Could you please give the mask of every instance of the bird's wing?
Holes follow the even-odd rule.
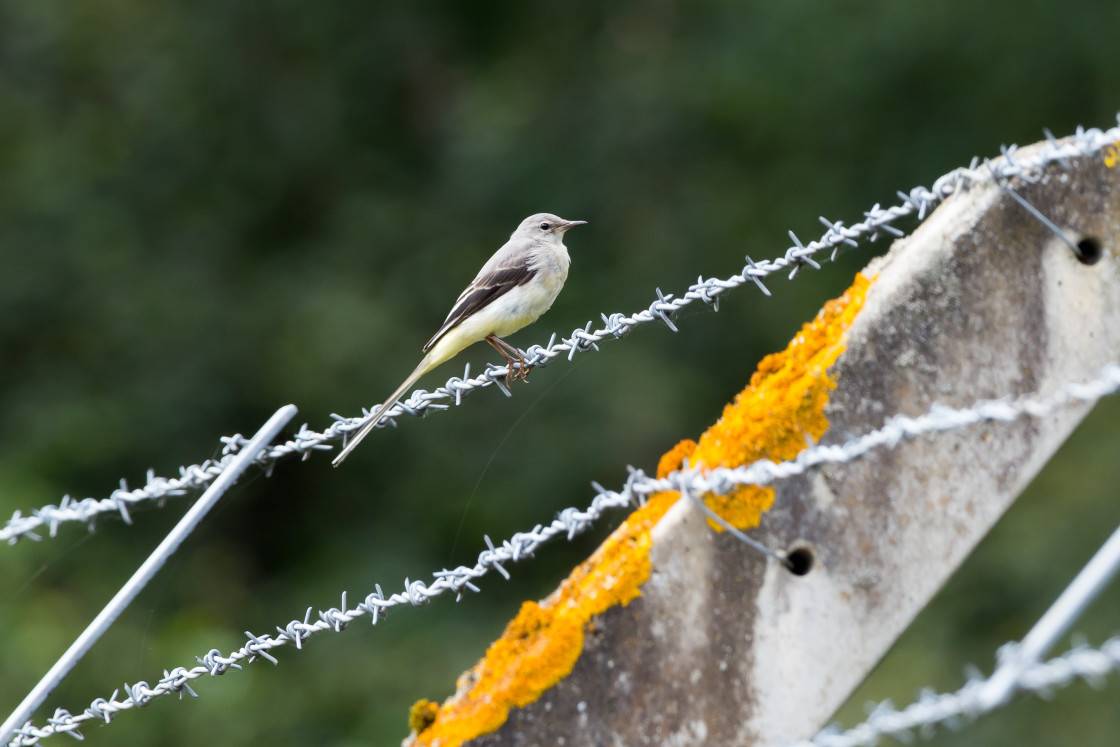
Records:
[[[442,326],[423,348],[424,353],[428,351],[449,331],[515,287],[528,283],[537,273],[537,268],[530,263],[531,256],[529,252],[520,252],[509,256],[505,260],[492,267],[486,267],[461,294]]]

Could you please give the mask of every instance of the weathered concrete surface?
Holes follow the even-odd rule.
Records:
[[[778,485],[775,505],[754,535],[776,549],[804,542],[817,558],[811,573],[799,578],[763,559],[726,534],[713,534],[690,505],[680,502],[657,525],[652,553],[653,573],[640,599],[599,617],[574,671],[534,704],[512,712],[506,725],[471,745],[775,745],[815,734],[1034,476],[1087,411],[1083,406],[1046,418],[987,425],[909,442],[849,465],[830,467]],[[1070,171],[1053,164],[1034,185],[1015,180],[1014,188],[1076,239],[1092,235],[1103,248],[1103,258],[1092,266],[1080,263],[1069,248],[992,183],[951,197],[914,233],[866,270],[877,278],[848,337],[847,350],[829,372],[838,383],[827,412],[831,426],[824,443],[840,442],[878,427],[892,414],[920,415],[935,403],[964,407],[978,399],[1048,390],[1062,382],[1088,378],[1107,362],[1120,360],[1120,168],[1107,169],[1099,157],[1074,160]]]

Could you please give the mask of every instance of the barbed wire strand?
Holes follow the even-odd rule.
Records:
[[[989,421],[1006,422],[1023,416],[1042,417],[1072,404],[1089,403],[1120,390],[1120,363],[1107,365],[1095,379],[1082,383],[1066,383],[1051,394],[978,401],[971,408],[955,409],[936,405],[919,417],[894,416],[882,428],[838,445],[811,445],[793,460],[777,463],[767,460],[736,468],[717,468],[705,472],[702,467],[685,467],[662,478],[649,477],[641,470],[632,468],[621,490],[614,491],[592,482],[596,494],[587,509],[565,508],[549,525],[516,534],[498,546],[484,536],[488,549],[479,554],[477,564],[436,572],[432,584],[405,579],[403,591],[386,596],[379,584],[354,609],[347,608],[347,594],[343,592],[340,607],[320,612],[313,622],[311,606],[301,618],[276,627],[278,636],[245,632],[249,642],[227,656],[215,649],[196,659],[199,665],[190,669],[181,666],[167,671],[153,688],[145,681],[123,686],[128,697],[118,701],[119,689],[108,698],[97,698],[80,715],[58,708],[43,727],[26,724],[9,744],[26,747],[56,733],[76,733],[81,724],[93,718],[110,722],[117,713],[147,704],[155,698],[173,693],[198,697],[188,682],[204,675],[220,675],[261,658],[278,663],[270,651],[294,642],[298,650],[313,635],[327,631],[341,632],[353,621],[368,615],[374,625],[392,608],[405,605],[422,606],[439,596],[452,591],[459,600],[464,591],[479,592],[474,582],[494,571],[507,579],[511,577],[503,564],[529,558],[544,543],[561,535],[571,539],[589,528],[605,511],[642,503],[651,495],[667,490],[696,494],[713,493],[725,495],[743,484],[765,485],[827,463],[848,463],[882,447],[890,448],[923,434],[945,431]]]
[[[250,440],[244,450],[210,486],[122,587],[10,715],[0,727],[0,743],[8,741],[20,723],[27,724],[32,714],[106,631],[149,582],[223,495],[249,467],[254,456],[269,443],[298,412],[294,405],[288,405],[275,412]]]
[[[849,226],[820,217],[826,231],[820,238],[805,245],[790,231],[794,245],[778,258],[756,262],[748,256],[741,272],[726,278],[700,278],[679,298],[656,289],[658,298],[647,308],[629,316],[619,313],[601,315],[604,326],[592,331],[592,321],[558,341],[554,332],[546,346],[531,345],[525,353],[527,367],[542,367],[556,357],[599,349],[597,343],[610,338],[621,338],[640,325],[658,321],[677,331],[671,315],[697,300],[718,309],[720,295],[750,282],[770,296],[761,280],[788,267],[792,279],[805,267],[821,268],[811,255],[832,249],[832,259],[842,245],[858,246],[857,239],[865,238],[873,243],[882,233],[897,237],[905,234],[892,224],[914,214],[921,221],[935,205],[952,195],[982,182],[1027,176],[1031,172],[1056,162],[1068,168],[1068,159],[1090,156],[1120,140],[1120,124],[1107,130],[1079,128],[1062,143],[1047,132],[1048,145],[1030,158],[1016,158],[1016,145],[1002,147],[1003,160],[980,165],[977,159],[938,178],[929,189],[919,186],[907,193],[899,192],[900,203],[884,209],[876,202],[861,221]],[[203,489],[227,467],[233,455],[246,445],[240,433],[221,438],[222,458],[180,468],[178,478],[159,477],[150,469],[144,486],[130,490],[125,480],[106,498],[73,499],[67,494],[58,505],[48,505],[30,510],[26,516],[18,509],[0,530],[0,541],[14,544],[22,538],[40,540],[39,532],[45,525],[53,538],[62,523],[83,521],[93,529],[97,518],[104,513],[119,514],[126,523],[131,523],[129,506]],[[509,396],[504,380],[510,372],[508,367],[490,364],[484,373],[471,378],[469,363],[462,377],[453,377],[431,392],[419,388],[396,405],[377,427],[384,428],[402,414],[417,416],[449,408],[448,399],[459,405],[463,397],[480,388],[496,386]],[[361,416],[349,418],[332,414],[335,422],[321,433],[310,430],[305,423],[291,439],[259,456],[255,462],[269,472],[278,460],[298,455],[305,460],[315,451],[332,449],[331,443],[357,430],[370,414],[365,408]]]

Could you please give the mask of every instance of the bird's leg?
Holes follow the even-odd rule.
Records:
[[[509,372],[506,376],[511,380],[516,380],[520,374],[520,370],[515,370],[514,365],[515,361],[506,351],[501,345],[505,342],[494,335],[488,335],[485,339],[492,347],[500,353],[507,363]]]
[[[493,346],[505,359],[509,368],[511,380],[515,380],[520,379],[527,382],[528,369],[525,358],[517,348],[511,345],[495,335],[491,334],[485,338],[487,342]],[[509,353],[516,355],[516,360],[520,366],[515,372],[514,365],[515,360]]]

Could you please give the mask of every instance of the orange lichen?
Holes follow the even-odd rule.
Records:
[[[720,419],[701,436],[689,458],[692,465],[735,467],[766,458],[776,461],[792,459],[811,441],[819,439],[828,428],[824,407],[835,384],[827,375],[827,370],[844,350],[843,335],[861,308],[870,280],[858,274],[855,283],[840,297],[828,302],[812,321],[804,325],[784,351],[767,356],[761,361],[748,386],[726,407]],[[762,512],[772,506],[773,489],[750,486],[724,496],[705,496],[705,503],[734,527],[743,530],[757,525]]]
[[[656,473],[658,478],[663,478],[672,472],[680,469],[686,459],[690,460],[697,447],[696,441],[689,439],[684,439],[661,457],[659,461]]]
[[[573,670],[582,649],[585,632],[591,629],[593,618],[616,605],[625,605],[637,597],[650,572],[651,530],[680,496],[673,491],[654,495],[624,521],[622,525],[542,603],[525,602],[502,636],[490,646],[485,657],[459,680],[458,693],[442,706],[427,729],[417,729],[416,743],[438,747],[454,747],[471,738],[491,732],[504,723],[511,708],[525,706]],[[784,352],[765,357],[747,387],[698,441],[683,440],[661,458],[657,473],[662,476],[680,467],[684,460],[707,466],[736,466],[760,458],[789,459],[805,446],[808,437],[819,438],[828,426],[822,410],[834,385],[825,372],[841,353],[844,333],[861,307],[870,281],[859,275],[845,295],[827,304],[812,322],[806,324]],[[743,488],[726,497],[706,497],[707,503],[740,529],[754,526],[774,498],[771,489]]]
[[[422,699],[413,704],[409,713],[409,726],[413,731],[418,733],[427,728],[434,721],[439,710],[438,704],[426,699]]]
[[[640,594],[640,584],[649,577],[650,530],[677,499],[676,493],[660,493],[634,512],[584,563],[580,564],[551,596],[539,604],[527,600],[501,637],[491,645],[482,661],[459,679],[459,693],[441,709],[434,723],[417,737],[418,744],[449,747],[498,728],[506,719],[510,708],[526,705],[570,672],[582,650],[584,634],[589,629],[591,618],[616,605],[626,605]]]

